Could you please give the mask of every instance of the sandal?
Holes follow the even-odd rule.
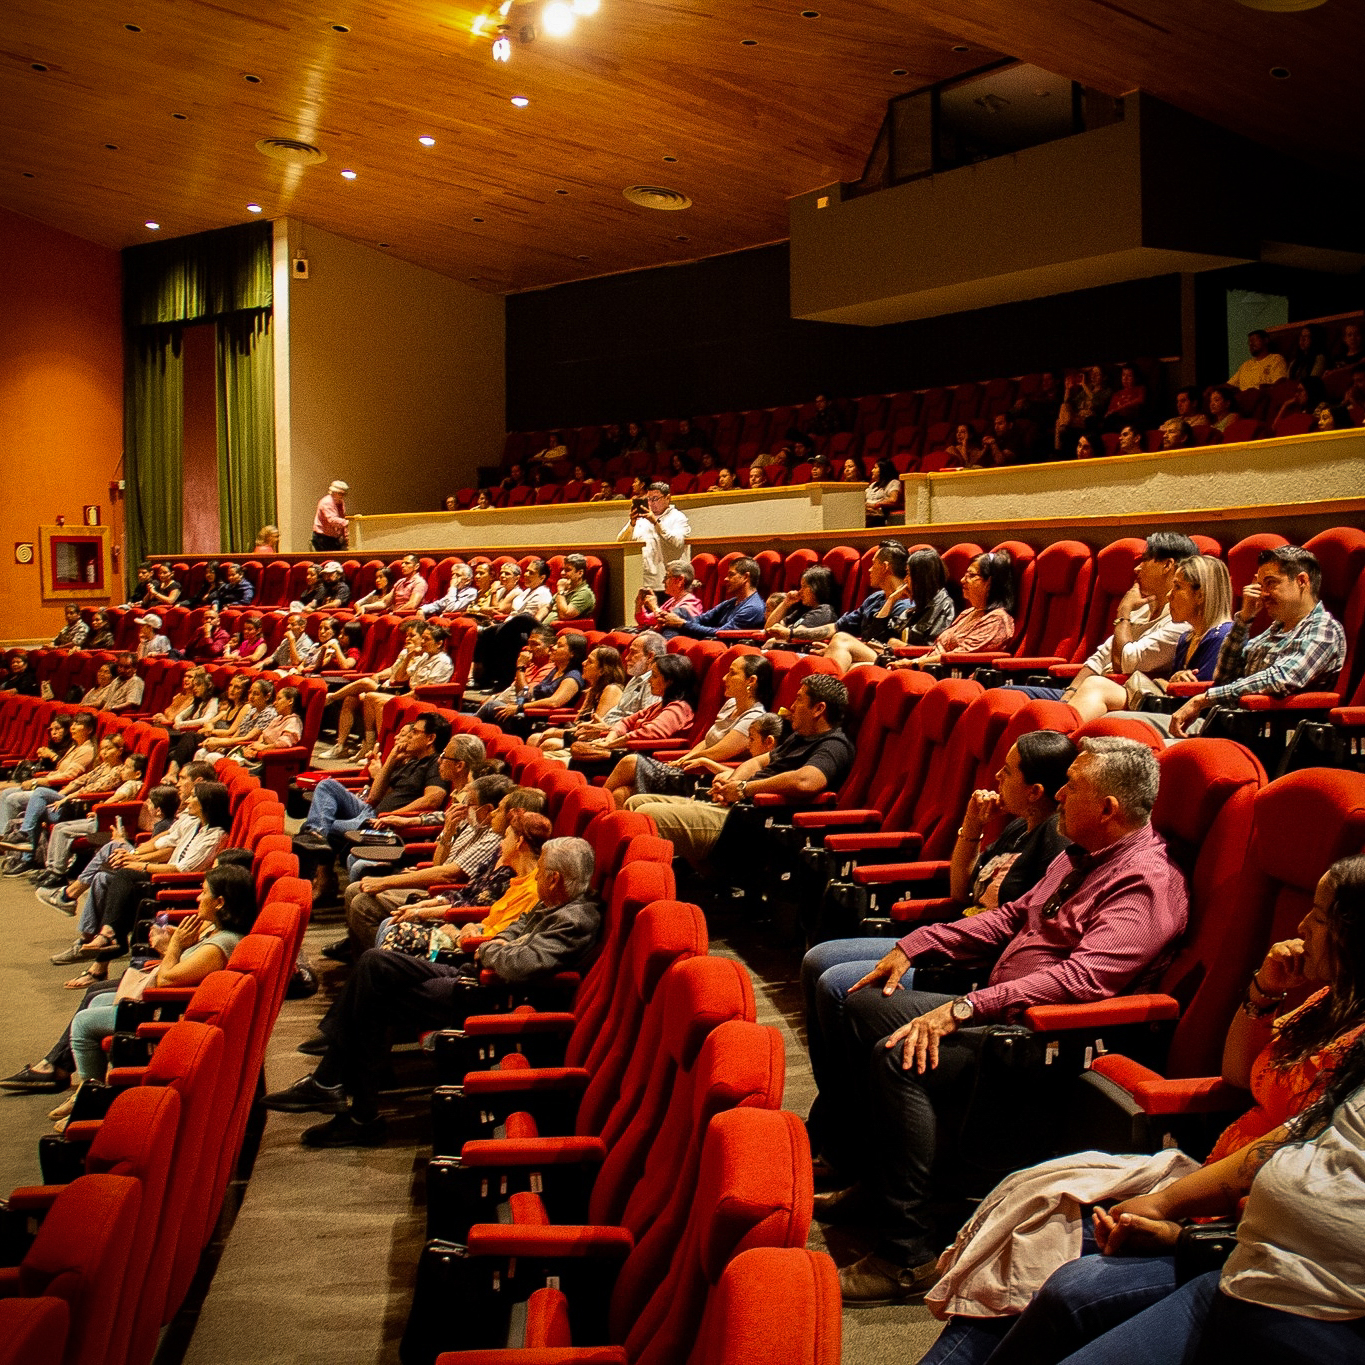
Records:
[[[97,972],[93,965],[87,968],[78,976],[63,983],[63,988],[71,990],[83,990],[92,985],[106,981],[108,977],[107,971]]]
[[[79,1091],[79,1087],[60,1104],[49,1112],[48,1118],[54,1120],[63,1120],[69,1118],[74,1108]]]
[[[79,948],[79,955],[84,960],[92,959],[101,960],[101,954],[117,946],[116,936],[109,934],[103,928],[97,936]]]

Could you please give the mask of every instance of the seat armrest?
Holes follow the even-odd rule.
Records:
[[[1080,1004],[1055,1004],[1030,1007],[1024,1015],[1029,1026],[1039,1032],[1055,1032],[1085,1028],[1092,1029],[1174,1020],[1180,1016],[1179,1002],[1165,994],[1144,994],[1117,997]]]
[[[825,846],[837,854],[854,854],[865,851],[900,851],[906,855],[906,861],[913,859],[923,846],[923,837],[916,831],[890,831],[861,834],[832,834],[826,837]]]
[[[890,908],[889,917],[892,923],[914,925],[949,920],[960,916],[962,905],[951,898],[928,898],[924,899],[907,899],[896,901]]]
[[[1328,692],[1306,692],[1286,697],[1273,697],[1263,694],[1245,694],[1240,699],[1241,708],[1259,712],[1289,711],[1293,712],[1316,711],[1329,711],[1339,706],[1342,699],[1340,694]]]
[[[1167,685],[1167,696],[1187,698],[1201,695],[1214,685],[1210,682],[1200,682],[1178,683],[1172,682]]]
[[[461,1149],[459,1161],[464,1168],[474,1169],[510,1167],[599,1164],[606,1160],[607,1149],[603,1139],[596,1137],[550,1137],[506,1139],[480,1139],[466,1142]]]
[[[469,1016],[465,1021],[463,1035],[470,1038],[568,1033],[576,1026],[577,1020],[573,1012],[563,1011],[540,1012],[527,1010],[501,1014]]]
[[[477,1224],[471,1228],[466,1245],[470,1254],[483,1256],[597,1258],[624,1259],[634,1247],[634,1236],[624,1227],[585,1225],[553,1226],[545,1225]]]
[[[1064,665],[1067,661],[1059,656],[1016,656],[1001,658],[995,661],[994,667],[1006,672],[1047,671],[1058,665]]]
[[[565,1092],[580,1091],[586,1087],[591,1077],[587,1069],[568,1067],[545,1067],[471,1072],[466,1074],[463,1081],[463,1089],[466,1096],[475,1097],[483,1095],[512,1094],[522,1091],[548,1091]]]
[[[803,810],[794,813],[792,824],[798,829],[841,829],[861,825],[874,827],[880,825],[884,814],[874,809],[857,809]]]
[[[964,667],[994,665],[1000,660],[1010,658],[1008,651],[952,651],[941,656],[942,663],[949,667]]]
[[[1094,1071],[1125,1091],[1149,1115],[1215,1113],[1244,1110],[1250,1098],[1247,1092],[1217,1077],[1168,1079],[1123,1055],[1110,1053],[1096,1058],[1091,1066]]]
[[[14,1189],[6,1202],[10,1211],[23,1214],[45,1214],[66,1186],[59,1184],[22,1187]]]

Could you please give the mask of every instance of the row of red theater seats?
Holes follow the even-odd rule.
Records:
[[[789,851],[810,873],[802,882],[824,888],[829,934],[904,932],[912,925],[961,914],[946,892],[948,858],[971,791],[991,786],[1009,748],[1026,732],[1050,728],[1079,738],[1114,734],[1148,744],[1156,753],[1162,780],[1152,822],[1189,874],[1192,897],[1188,930],[1177,954],[1149,993],[1091,1004],[1038,1007],[1026,1020],[1079,1077],[1081,1066],[1108,1050],[1081,1082],[1094,1104],[1103,1104],[1118,1150],[1156,1150],[1169,1130],[1192,1129],[1180,1145],[1194,1151],[1220,1128],[1228,1111],[1241,1112],[1246,1098],[1217,1079],[1221,1046],[1246,979],[1271,943],[1290,936],[1311,902],[1319,878],[1334,861],[1365,848],[1365,773],[1310,768],[1267,783],[1265,769],[1245,747],[1227,740],[1193,740],[1168,747],[1143,723],[1115,716],[1081,726],[1073,708],[958,678],[934,682],[920,674],[867,668],[851,675],[848,728],[855,741],[856,761],[846,781],[819,808],[791,810],[767,802],[759,816],[783,830]],[[688,649],[707,665],[696,724],[704,729],[720,700],[715,682],[734,653],[707,642]]]
[[[980,432],[988,428],[996,414],[1007,413],[1018,399],[1033,400],[1041,394],[1043,377],[1039,372],[1016,379],[1002,379],[884,395],[866,395],[846,405],[847,431],[828,438],[816,436],[817,445],[835,458],[858,457],[869,454],[868,438],[875,433],[893,434],[907,449],[888,453],[920,454],[946,443],[957,424],[970,423]],[[703,431],[725,463],[732,463],[748,448],[756,455],[782,439],[790,429],[809,430],[818,413],[814,403],[693,418],[693,428]],[[1238,406],[1242,416],[1259,425],[1272,422],[1284,402],[1292,397],[1295,381],[1238,391]],[[568,465],[593,460],[602,437],[602,427],[591,426],[561,430]],[[550,431],[510,432],[505,439],[502,464],[521,462],[550,445]],[[667,456],[661,461],[649,452],[625,457],[620,473],[667,476],[671,471]],[[1339,403],[1350,386],[1352,369],[1343,365],[1322,377],[1330,400]],[[672,441],[678,433],[677,419],[645,423],[652,444]],[[1140,363],[1149,395],[1160,392],[1165,381],[1157,362]],[[848,438],[829,449],[841,434]]]
[[[313,555],[298,558],[278,556],[263,561],[250,558],[242,563],[243,575],[251,583],[254,594],[250,609],[284,609],[303,595],[308,567],[320,564],[333,556]],[[495,575],[505,562],[516,562],[523,567],[534,557],[476,553],[465,556],[446,556],[439,559],[419,554],[419,573],[427,583],[426,601],[436,601],[447,593],[454,568],[458,562],[489,563]],[[401,557],[387,562],[374,558],[363,561],[353,558],[341,559],[343,576],[354,601],[373,590],[377,571],[387,569],[393,582],[401,573]],[[186,601],[193,602],[203,593],[207,560],[173,562],[172,569]],[[588,556],[586,581],[601,601],[606,587],[606,568],[596,556]],[[564,554],[547,556],[550,582],[554,583],[562,569]],[[136,642],[135,623],[129,633],[129,640]],[[119,647],[127,647],[129,641],[119,638]],[[82,613],[88,618],[89,608]]]
[[[148,990],[142,1002],[125,1002],[120,1009],[105,1092],[82,1093],[66,1132],[39,1142],[45,1185],[16,1190],[8,1199],[9,1217],[40,1224],[18,1266],[0,1272],[9,1285],[0,1307],[0,1362],[60,1361],[64,1365],[147,1365],[156,1350],[160,1331],[179,1311],[217,1224],[229,1181],[243,1171],[243,1153],[253,1141],[253,1104],[268,1042],[299,953],[310,912],[310,886],[299,878],[279,801],[233,764],[222,774],[232,796],[231,846],[251,849],[260,913],[224,968],[194,988]],[[189,912],[195,877],[158,874],[153,883],[172,916]]]
[[[535,1264],[522,1346],[540,1351],[610,1341],[664,1364],[737,1360],[742,1347],[775,1361],[838,1361],[838,1296],[831,1262],[802,1251],[810,1220],[810,1159],[801,1125],[782,1112],[783,1048],[777,1031],[756,1024],[754,993],[746,969],[733,959],[707,957],[708,928],[698,907],[676,901],[670,847],[645,816],[618,811],[604,790],[474,716],[443,712],[459,732],[478,736],[516,782],[543,790],[555,837],[584,837],[594,848],[593,885],[605,908],[598,950],[586,973],[561,975],[548,987],[510,988],[484,973],[502,1008],[427,1039],[442,1075],[458,1066],[458,1096],[445,1086],[433,1095],[438,1157],[428,1167],[428,1232],[402,1357],[407,1365],[432,1361],[445,1347],[489,1348],[506,1343],[516,1294],[494,1292],[494,1285],[518,1287],[516,1262]],[[611,1042],[615,1050],[604,1066],[620,1085],[593,1090],[591,1102],[624,1143],[583,1204],[570,1191],[586,1168],[549,1155],[578,1138],[561,1139],[556,1118],[583,1093],[558,1069],[550,1086],[531,1062],[596,1063]],[[758,1272],[774,1275],[771,1292],[802,1304],[798,1324],[736,1340],[718,1324],[732,1295]],[[385,710],[381,749],[430,703],[406,696]],[[359,774],[331,768],[300,779],[304,788],[325,776],[358,782]],[[512,1142],[486,1142],[496,1110]],[[474,1141],[447,1148],[472,1117]],[[571,1241],[573,1266],[552,1265]],[[726,1217],[739,1204],[755,1210],[754,1216]],[[457,1259],[447,1254],[453,1236],[466,1251]],[[658,1103],[647,1114],[638,1111],[646,1092]],[[608,1322],[592,1309],[610,1298]],[[408,853],[423,857],[431,846],[414,842]],[[510,1157],[497,1179],[479,1179]]]
[[[149,760],[142,795],[159,781],[167,765],[169,731],[151,724],[181,688],[183,675],[196,665],[185,661],[157,658],[140,661],[136,669],[144,684],[143,700],[136,710],[118,713],[100,712],[100,738],[110,726],[124,727],[135,752],[148,752]],[[296,775],[306,766],[318,737],[327,700],[327,685],[321,678],[289,676],[271,681],[300,688],[302,733],[299,745],[264,751],[261,757],[264,785],[282,801]],[[0,694],[5,699],[0,714],[0,763],[11,763],[30,756],[45,739],[47,727],[54,712],[71,714],[81,709],[80,703]],[[54,695],[61,698],[69,685],[87,689],[95,684],[95,671],[100,662],[113,660],[111,653],[43,650],[30,652],[38,677],[51,679]],[[111,826],[116,817],[136,818],[140,802],[98,806],[102,828]],[[208,668],[220,695],[236,671],[254,678],[260,671],[219,664]]]

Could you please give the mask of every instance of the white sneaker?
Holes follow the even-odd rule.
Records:
[[[333,746],[320,754],[318,757],[319,761],[337,761],[345,758],[345,752],[342,746],[338,744]]]

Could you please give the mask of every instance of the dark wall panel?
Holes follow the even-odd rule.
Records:
[[[867,328],[792,320],[788,309],[788,248],[784,243],[681,266],[642,271],[510,297],[507,301],[507,421],[509,431],[744,409],[805,401],[821,390],[850,397],[1134,356],[1174,356],[1180,345],[1179,280],[1168,276],[893,326]]]

